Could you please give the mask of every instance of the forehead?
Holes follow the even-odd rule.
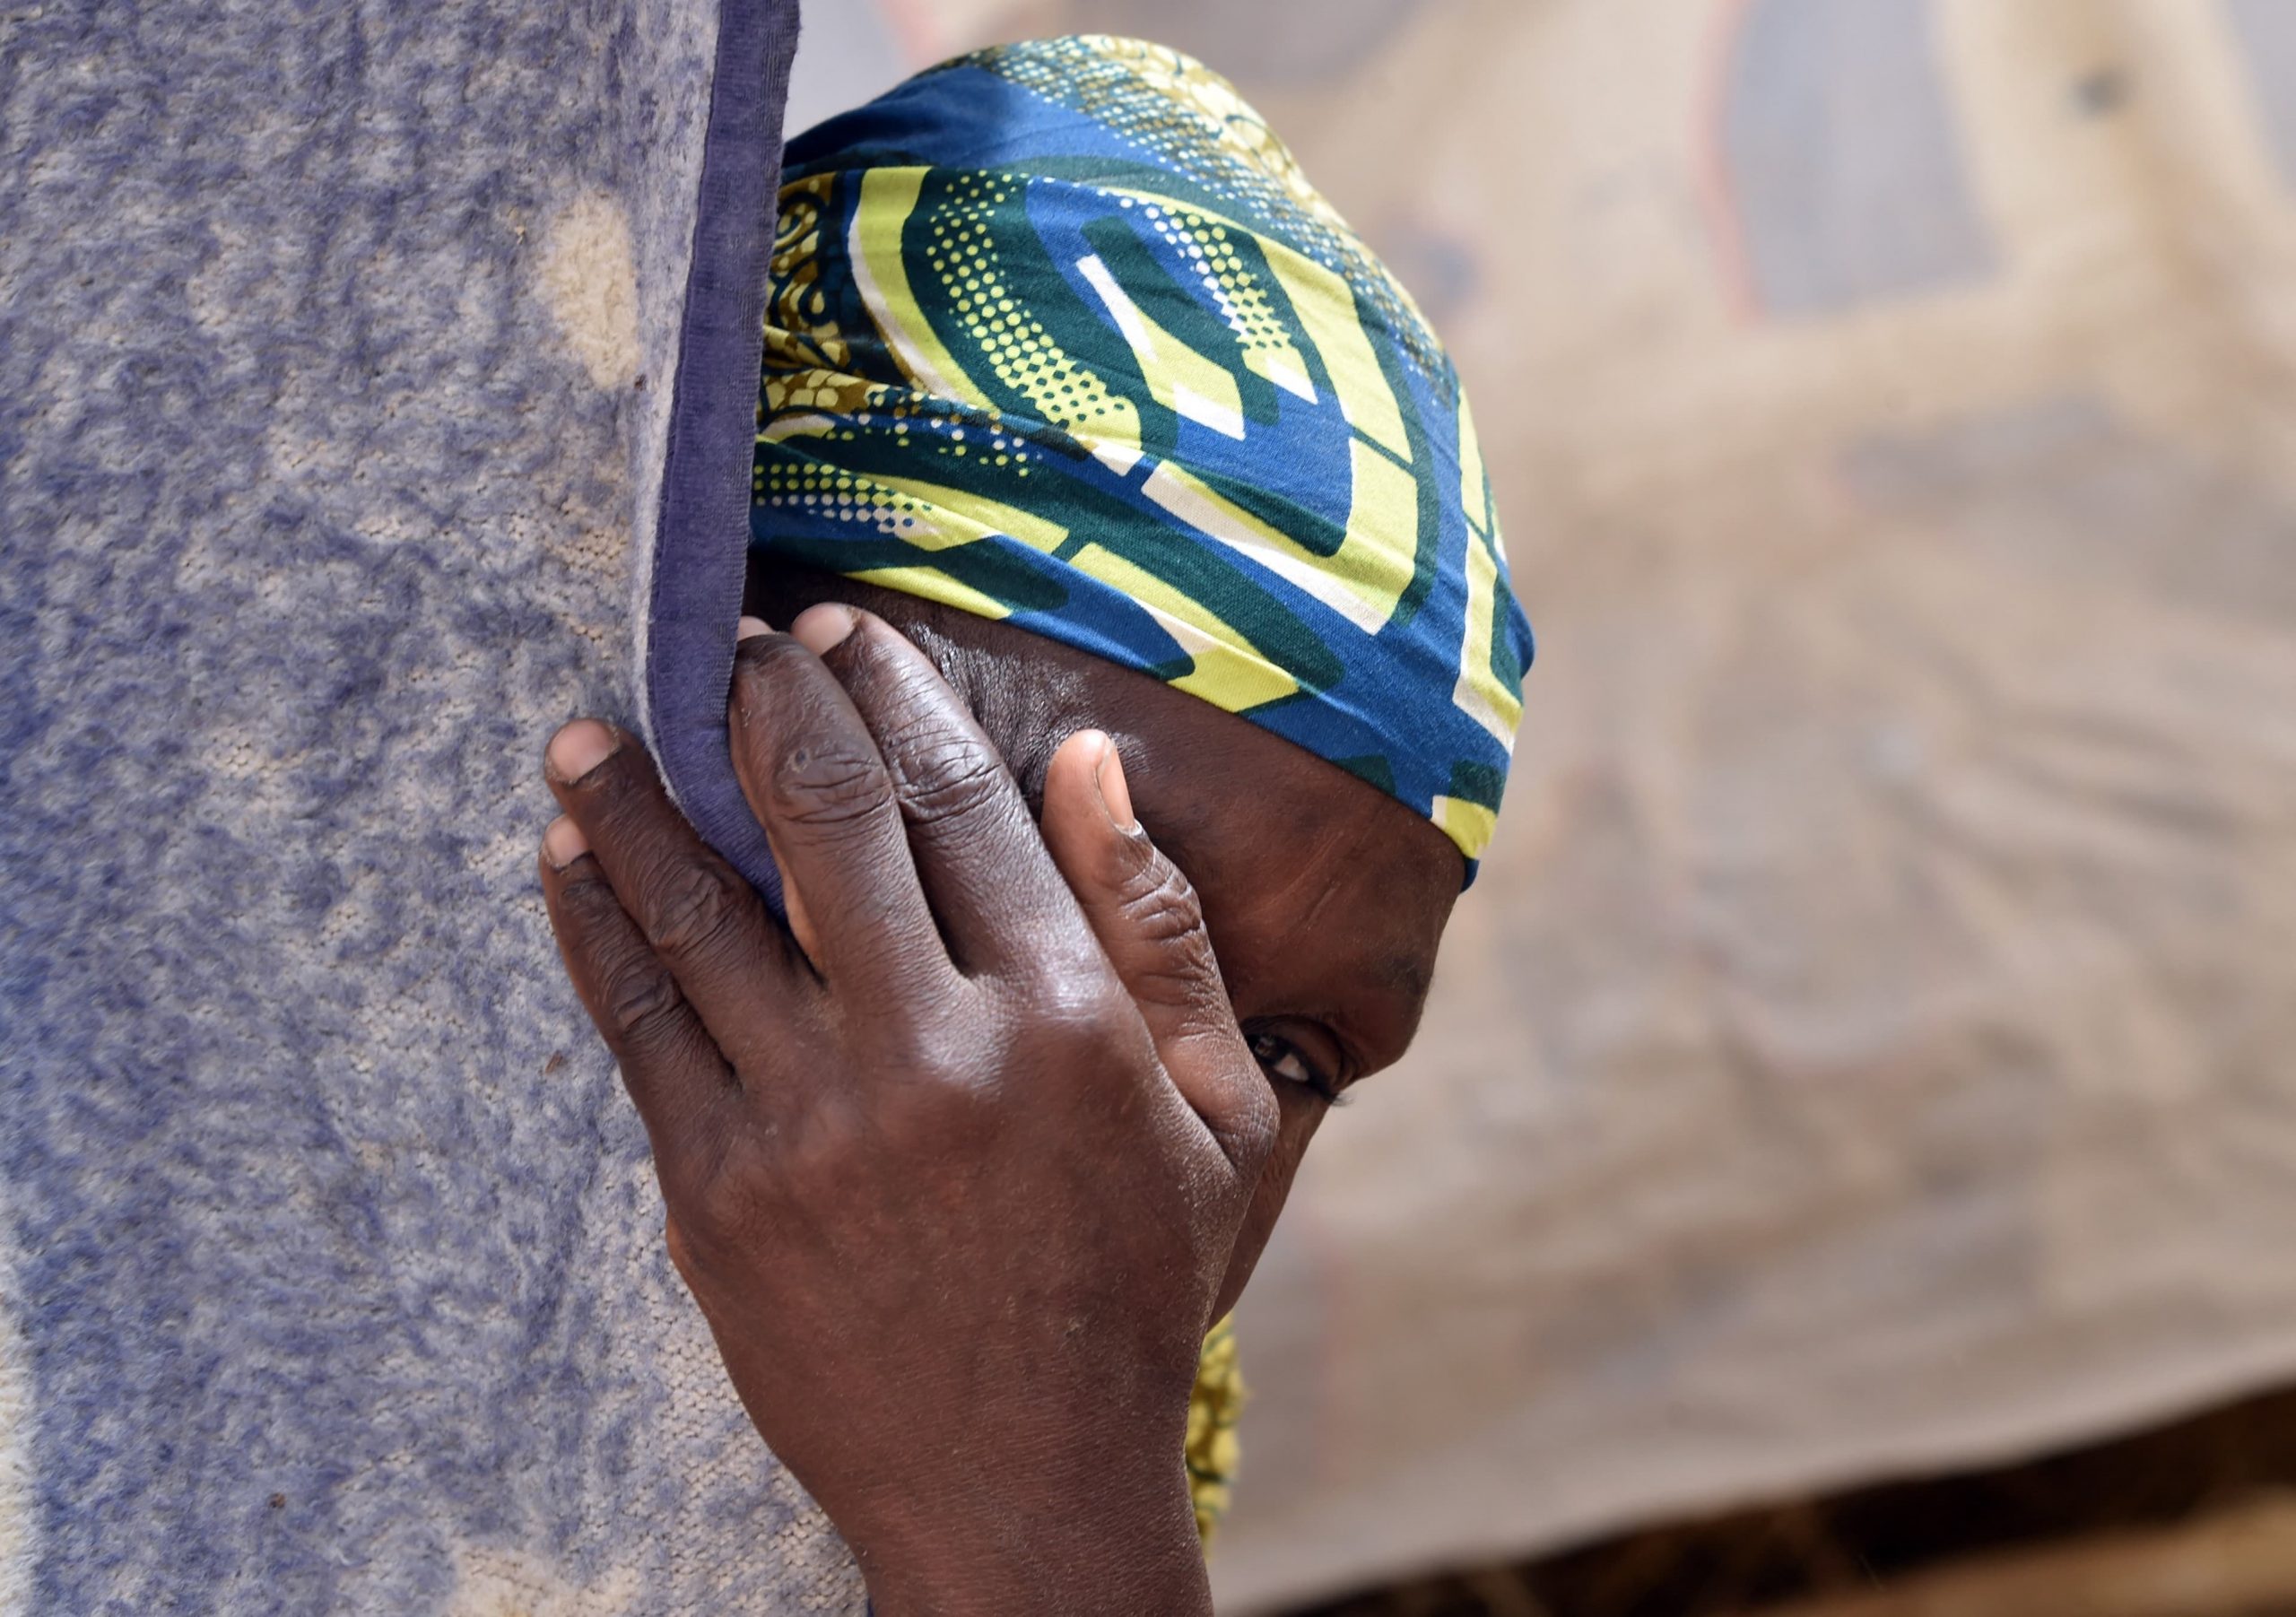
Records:
[[[817,599],[857,600],[907,631],[942,668],[1006,757],[1035,808],[1052,753],[1075,730],[1097,726],[1117,739],[1135,810],[1152,835],[1199,891],[1227,986],[1240,1015],[1300,1014],[1333,1021],[1358,1049],[1367,1071],[1399,1056],[1416,1025],[1444,926],[1465,874],[1462,856],[1445,833],[1398,801],[1301,747],[1161,681],[996,621],[864,584],[797,570],[780,574],[787,597],[764,604],[787,613]]]

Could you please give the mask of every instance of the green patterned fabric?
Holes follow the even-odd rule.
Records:
[[[1396,796],[1444,829],[1473,867],[1490,837],[1507,769],[1533,637],[1514,599],[1472,418],[1453,368],[1408,296],[1300,174],[1287,151],[1224,81],[1186,56],[1135,41],[1085,36],[997,48],[933,69],[790,143],[770,291],[752,511],[754,546],[995,618],[1151,674],[1296,742]]]

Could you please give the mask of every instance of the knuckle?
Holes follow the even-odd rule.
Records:
[[[798,1209],[848,1202],[876,1165],[869,1126],[857,1108],[828,1105],[809,1113],[793,1124],[778,1146],[773,1192],[780,1205]],[[762,1202],[751,1217],[765,1217]]]
[[[701,1178],[684,1192],[679,1213],[679,1226],[691,1244],[707,1248],[713,1244],[735,1239],[754,1229],[763,1213],[761,1187],[753,1175],[742,1167],[729,1163]]]
[[[674,958],[690,960],[704,956],[726,945],[739,911],[730,870],[705,862],[682,862],[659,878],[648,916],[648,940],[658,950]]]
[[[606,979],[601,1007],[613,1037],[624,1047],[644,1046],[663,1039],[673,1023],[684,1001],[674,976],[656,961],[624,961]]]
[[[831,831],[862,822],[887,807],[891,802],[891,785],[881,758],[848,747],[822,742],[800,742],[785,755],[776,773],[774,786],[777,806],[791,823]]]
[[[1134,995],[1100,963],[1094,969],[1053,974],[1009,987],[999,1021],[1002,1030],[990,1072],[1039,1070],[1091,1078],[1133,1070],[1153,1058],[1154,1048]]]
[[[1187,1006],[1216,1001],[1224,1004],[1224,990],[1196,892],[1186,876],[1159,856],[1139,883],[1118,901],[1119,914],[1138,946],[1128,984],[1135,995],[1170,1005]]]
[[[572,866],[560,880],[555,901],[563,917],[578,926],[592,926],[614,916],[620,910],[620,901],[597,861],[594,860]]]
[[[944,1152],[952,1142],[974,1137],[984,1120],[995,1113],[1003,1079],[1039,1053],[1025,1048],[1019,1020],[993,1008],[987,999],[965,1004],[944,1003],[913,1006],[909,1015],[884,1020],[871,1034],[867,1061],[884,1082],[876,1087],[867,1109],[873,1126],[886,1143],[900,1151]]]
[[[1191,882],[1170,861],[1156,854],[1138,871],[1118,900],[1119,910],[1129,929],[1144,942],[1160,945],[1180,945],[1205,934],[1201,902]]]
[[[1032,989],[1025,1022],[1065,1047],[1090,1055],[1111,1053],[1126,1046],[1126,1036],[1137,1027],[1137,1013],[1119,983],[1103,980],[1096,974],[1089,978],[1059,975]]]
[[[1003,1115],[989,1086],[943,1076],[931,1082],[892,1087],[879,1100],[872,1115],[873,1139],[896,1160],[911,1161],[945,1160],[968,1153],[967,1149],[993,1135]]]
[[[878,1032],[874,1063],[887,1074],[906,1081],[961,1087],[971,1065],[967,1043],[935,1025],[902,1017]]]
[[[965,737],[943,735],[911,736],[893,749],[902,761],[900,796],[909,819],[946,822],[969,818],[998,804],[1004,797],[1007,779],[1003,761]]]

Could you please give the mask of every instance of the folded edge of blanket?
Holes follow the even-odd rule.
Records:
[[[726,719],[726,696],[744,583],[765,291],[781,161],[781,123],[798,29],[797,5],[768,0],[724,0],[703,152],[700,188],[657,504],[638,515],[638,709],[670,792],[703,837],[780,911],[779,875],[732,768]]]

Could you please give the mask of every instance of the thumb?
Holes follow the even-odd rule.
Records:
[[[1156,847],[1135,817],[1118,748],[1105,733],[1088,729],[1067,737],[1049,764],[1044,789],[1042,827],[1047,846],[1125,988],[1137,1007],[1171,1081],[1239,1169],[1256,1174],[1273,1141],[1278,1116],[1273,1091],[1238,1028],[1194,887]]]

